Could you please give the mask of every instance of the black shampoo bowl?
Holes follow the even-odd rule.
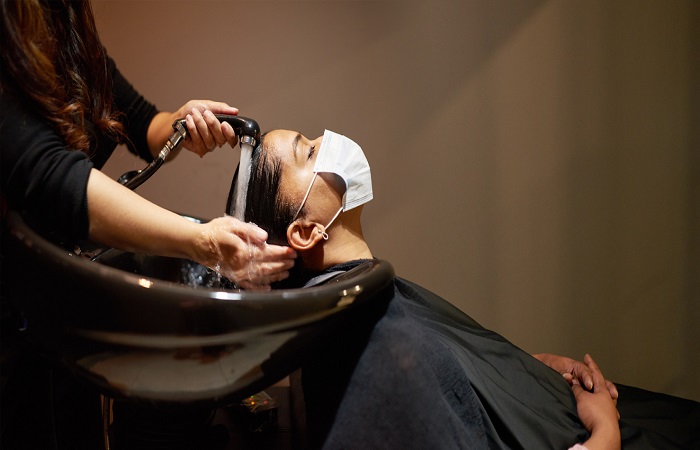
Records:
[[[77,255],[49,242],[31,229],[18,213],[10,212],[7,217],[8,243],[5,254],[11,254],[15,276],[2,287],[28,320],[26,334],[64,362],[80,377],[95,383],[105,395],[168,403],[233,401],[262,390],[296,369],[318,344],[333,338],[379,298],[390,286],[394,273],[390,264],[380,260],[368,262],[324,285],[303,289],[290,289],[261,293],[219,289],[210,272],[190,261],[109,250],[94,260]]]

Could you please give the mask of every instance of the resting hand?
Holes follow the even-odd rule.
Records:
[[[583,389],[577,379],[573,380],[572,388],[577,402],[577,411],[580,419],[591,435],[590,439],[583,444],[588,450],[605,449],[620,449],[619,414],[616,409],[615,402],[605,384],[605,380],[597,365],[589,355],[585,355],[584,360],[592,378],[594,387],[592,392]]]
[[[185,148],[202,157],[207,153],[227,143],[234,147],[238,140],[233,129],[229,123],[220,123],[214,114],[221,114],[238,115],[238,109],[225,103],[206,100],[191,100],[173,114],[174,120],[185,117],[188,134],[187,138],[182,144]]]
[[[253,224],[245,223],[231,217],[220,217],[205,224],[198,247],[200,249],[197,261],[215,270],[225,277],[233,281],[243,289],[256,290],[270,290],[270,284],[284,279],[289,276],[288,270],[293,267],[296,254],[294,250],[288,247],[269,245],[265,242],[267,238],[267,233]]]
[[[583,362],[566,357],[550,354],[535,354],[533,356],[549,367],[555,370],[562,375],[567,382],[571,385],[575,382],[586,389],[590,391],[595,388],[595,380],[589,366]],[[611,397],[616,403],[618,396],[618,392],[613,382],[603,379],[602,382],[607,388]]]

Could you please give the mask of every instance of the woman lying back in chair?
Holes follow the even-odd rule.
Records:
[[[700,407],[699,403],[619,385],[621,422],[616,407],[619,388],[604,379],[590,356],[583,363],[555,355],[529,355],[501,336],[486,329],[446,301],[419,286],[397,277],[392,293],[336,341],[326,343],[324,350],[301,368],[309,444],[313,448],[544,448],[563,449],[582,444],[589,448],[621,448],[631,448],[685,448],[700,445]],[[347,271],[373,256],[362,234],[361,215],[363,205],[372,199],[370,168],[359,146],[346,137],[328,131],[313,141],[294,131],[278,130],[267,133],[254,153],[245,219],[268,231],[270,244],[286,244],[297,250],[296,286],[310,285],[337,272]],[[671,429],[643,429],[644,411],[637,406],[648,399],[672,406],[667,413]]]

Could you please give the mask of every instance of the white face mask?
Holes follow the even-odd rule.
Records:
[[[342,211],[347,211],[368,202],[373,199],[370,167],[361,147],[347,137],[328,130],[325,130],[314,168],[314,175],[298,210],[293,220],[297,217],[306,201],[318,173],[333,173],[341,177],[345,181],[346,190],[343,196],[341,207],[325,228],[328,228]],[[327,232],[318,230],[323,234],[324,239],[328,239]]]

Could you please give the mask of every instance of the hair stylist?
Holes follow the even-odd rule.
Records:
[[[2,207],[24,211],[32,222],[44,232],[56,233],[69,241],[87,238],[105,245],[131,251],[191,259],[216,270],[245,289],[269,289],[270,283],[286,278],[293,263],[294,251],[285,247],[266,245],[267,233],[253,225],[228,217],[217,218],[206,224],[196,224],[152,203],[114,181],[99,171],[119,143],[125,143],[132,152],[151,162],[172,132],[171,125],[176,118],[186,117],[188,135],[184,147],[200,156],[227,143],[236,146],[237,138],[230,124],[218,122],[213,113],[237,114],[238,110],[224,103],[192,100],[173,113],[159,112],[134,89],[120,73],[100,43],[89,1],[0,0],[1,18],[0,138],[2,182]]]

